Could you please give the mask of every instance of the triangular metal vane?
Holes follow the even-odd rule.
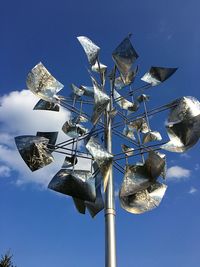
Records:
[[[115,90],[113,92],[114,99],[116,100],[116,104],[120,106],[123,109],[133,112],[137,111],[139,107],[138,103],[128,101],[128,100],[123,97]]]
[[[78,116],[74,116],[71,120],[72,123],[75,124],[79,124],[80,122],[85,123],[83,122],[88,122],[88,119],[82,115],[76,115]]]
[[[36,110],[41,110],[54,111],[58,112],[60,110],[60,106],[58,104],[51,102],[46,101],[42,99],[40,99],[36,104],[33,109]]]
[[[133,128],[129,127],[129,125],[125,125],[125,126],[123,130],[123,135],[124,135],[129,138],[133,140],[136,140],[134,133],[134,132]]]
[[[82,136],[88,132],[88,129],[79,124],[74,123],[70,121],[66,121],[63,126],[62,128],[63,132],[72,138],[79,138],[77,137]]]
[[[147,134],[149,130],[146,120],[144,118],[140,118],[130,122],[129,123],[128,125],[130,129],[134,129],[141,132],[145,134],[146,132]]]
[[[148,187],[147,189],[136,192],[138,193],[127,195],[129,196],[124,196],[120,192],[120,203],[122,208],[131,213],[136,214],[140,214],[151,210],[158,207],[160,204],[165,194],[167,187],[167,185],[160,183],[156,182],[156,183]]]
[[[92,71],[100,73],[105,73],[107,69],[107,66],[99,62],[99,65],[97,60],[96,63],[92,66],[91,70],[92,68]]]
[[[132,66],[132,65],[138,57],[138,55],[132,45],[130,41],[130,35],[123,40],[113,52],[112,55],[112,57],[118,69],[123,76],[126,77]]]
[[[57,102],[59,101],[59,97],[57,94],[64,86],[54,78],[41,62],[35,66],[29,73],[27,77],[26,83],[29,90],[31,91],[40,98],[46,101],[51,102]]]
[[[156,86],[168,79],[171,76],[176,72],[177,68],[173,68],[157,67],[151,67],[149,71],[141,78],[141,80],[152,85],[152,86]]]
[[[87,56],[88,60],[91,65],[94,65],[96,63],[98,56],[100,48],[95,44],[88,38],[84,36],[81,36],[77,37],[78,40],[82,46]]]
[[[50,140],[44,137],[28,135],[23,135],[25,136],[19,136],[15,137],[15,142],[18,150],[21,156],[27,165],[31,170],[31,171],[35,171],[53,162],[53,157],[49,151],[48,147],[49,141]]]
[[[146,133],[145,133],[143,137],[143,143],[146,143],[154,141],[161,141],[162,139],[161,134],[157,131],[150,131]]]
[[[105,110],[107,106],[110,101],[110,97],[102,91],[98,84],[93,77],[92,79],[94,90],[94,99],[95,103],[94,104],[93,113],[91,119],[92,123],[95,125],[98,121],[100,117],[101,116],[103,111]]]
[[[60,193],[68,195],[81,200],[85,200],[94,202],[96,198],[95,181],[90,171],[82,170],[77,170],[61,169],[53,178],[50,182],[48,186],[48,188],[49,188]]]
[[[73,93],[78,96],[82,96],[84,93],[84,89],[83,89],[79,87],[78,87],[72,83],[71,86]]]
[[[90,86],[81,85],[80,88],[81,89],[84,91],[84,95],[91,98],[94,98],[94,88]]]
[[[113,155],[106,150],[102,145],[100,145],[97,139],[93,137],[90,137],[89,141],[86,143],[86,147],[89,152],[92,156],[96,162],[100,170],[103,177],[104,190],[106,190],[106,188],[109,176],[110,171],[110,167],[112,163],[113,159]]]

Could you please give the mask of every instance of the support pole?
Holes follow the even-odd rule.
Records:
[[[106,191],[105,194],[105,267],[116,267],[116,249],[115,230],[115,192],[114,188],[113,171],[113,166],[111,166],[109,178]],[[106,147],[108,151],[108,152],[112,153],[112,119],[109,115],[109,111],[113,110],[112,109],[112,88],[111,91],[111,100],[106,113],[105,130],[105,135]]]

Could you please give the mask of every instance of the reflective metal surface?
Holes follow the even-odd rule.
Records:
[[[125,154],[125,155],[129,156],[133,155],[134,151],[134,148],[132,148],[124,144],[121,145],[122,149],[122,150]]]
[[[91,172],[84,170],[77,170],[61,169],[53,178],[50,182],[48,186],[48,188],[49,188],[60,193],[68,195],[81,200],[85,200],[94,202],[96,198],[95,181],[93,177]]]
[[[73,200],[76,208],[79,213],[84,214],[85,214],[86,210],[86,208],[85,201],[84,201],[80,199],[76,198],[73,197]]]
[[[88,129],[79,124],[74,123],[71,121],[66,121],[63,126],[62,128],[63,132],[72,138],[78,138],[78,137],[83,135],[87,133],[88,131]]]
[[[146,120],[143,118],[139,119],[138,119],[131,122],[129,122],[129,125],[128,123],[130,130],[131,128],[141,132],[144,133],[148,133],[149,130]]]
[[[134,135],[134,131],[133,128],[129,127],[129,125],[125,125],[124,129],[123,130],[123,135],[124,135],[129,138],[133,140],[137,140],[136,139]]]
[[[71,87],[74,94],[78,96],[82,96],[84,93],[84,89],[76,86],[77,85],[71,84]]]
[[[91,137],[87,143],[86,146],[87,149],[94,159],[98,166],[102,174],[103,178],[104,189],[106,189],[107,184],[110,170],[110,167],[112,163],[113,157],[113,155],[108,152],[102,145],[100,145],[97,139],[93,137]]]
[[[84,91],[84,95],[91,98],[94,98],[94,88],[90,86],[86,86],[82,85],[79,87]]]
[[[144,165],[149,178],[151,181],[155,181],[165,170],[165,160],[164,156],[156,152],[152,151],[150,151],[148,157],[145,161],[145,163]]]
[[[168,79],[171,76],[176,72],[177,68],[173,68],[155,67],[151,67],[149,71],[141,78],[141,80],[152,85],[152,86],[156,86]]]
[[[136,111],[139,107],[140,106],[136,103],[134,102],[131,102],[127,100],[123,97],[115,90],[114,89],[113,94],[114,100],[116,100],[116,104],[118,104],[121,108],[132,112]]]
[[[146,133],[145,133],[143,137],[143,143],[145,143],[155,141],[161,141],[162,139],[161,134],[157,131],[150,131]]]
[[[93,77],[92,79],[94,90],[94,104],[93,113],[91,119],[92,123],[95,125],[98,121],[103,112],[106,108],[110,100],[110,97],[102,91],[98,84],[97,83]]]
[[[150,97],[149,95],[143,94],[139,96],[138,95],[137,100],[140,104],[141,103],[144,101],[149,101]]]
[[[74,154],[73,156],[66,156],[64,162],[62,166],[62,169],[68,168],[73,166],[77,164],[78,160],[76,156],[75,158]]]
[[[91,65],[94,65],[95,64],[98,57],[98,55],[100,48],[95,44],[88,38],[84,36],[80,36],[76,38],[78,39],[78,40],[82,46],[87,56],[88,60]]]
[[[15,142],[18,150],[21,156],[27,165],[31,170],[31,171],[35,171],[53,162],[53,157],[49,151],[47,147],[50,140],[44,137],[27,135],[23,135],[25,136],[19,136],[15,137]]]
[[[91,67],[92,71],[96,72],[100,73],[99,72],[103,73],[106,72],[107,68],[107,66],[101,63],[98,64],[97,60],[96,63]]]
[[[56,143],[58,135],[58,132],[37,132],[37,133],[36,135],[40,137],[44,137],[49,140],[48,143],[48,144],[53,145],[51,146],[46,145],[48,146],[46,147],[52,148],[52,146],[54,146]]]
[[[84,122],[88,122],[88,119],[85,117],[81,115],[76,115],[78,116],[74,116],[71,120],[72,124],[77,124],[81,122],[84,123]]]
[[[27,77],[26,83],[29,90],[31,91],[40,98],[46,101],[51,102],[55,102],[59,101],[59,96],[57,96],[57,94],[64,86],[54,78],[41,62],[35,66],[29,73]]]
[[[85,201],[85,204],[91,216],[94,217],[101,211],[104,209],[104,201],[102,197],[101,188],[101,183],[102,177],[100,173],[98,173],[95,178],[96,192],[96,198],[95,202],[91,202]]]
[[[146,189],[144,190],[138,191],[138,192],[134,194],[130,194],[127,196],[123,196],[120,191],[120,203],[122,208],[131,213],[136,214],[140,214],[151,210],[159,206],[165,194],[167,187],[165,184],[162,184],[157,182]]]
[[[55,103],[46,101],[42,99],[40,99],[34,107],[33,109],[36,110],[41,110],[54,111],[58,112],[60,109],[59,105]]]
[[[126,77],[130,70],[132,66],[132,65],[138,57],[138,55],[132,45],[130,41],[130,35],[123,40],[113,52],[112,55],[112,57],[118,69],[123,76]]]
[[[181,153],[186,151],[197,143],[200,137],[200,104],[198,100],[192,97],[184,97],[174,101],[177,105],[171,109],[166,127],[167,131],[170,141],[167,143],[161,146],[161,148],[172,152],[176,152]]]

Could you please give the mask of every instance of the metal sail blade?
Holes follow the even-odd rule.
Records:
[[[150,131],[146,133],[145,133],[143,137],[143,144],[146,143],[154,141],[161,141],[162,139],[161,134],[157,131]]]
[[[122,151],[126,154],[124,155],[131,156],[132,156],[134,152],[134,148],[132,148],[124,144],[121,145]]]
[[[130,41],[130,35],[124,39],[117,47],[113,52],[112,55],[113,60],[115,63],[118,69],[123,76],[126,77],[136,59],[138,58],[138,54],[137,53],[133,47]]]
[[[79,124],[74,123],[71,121],[66,121],[63,126],[62,128],[63,132],[72,138],[79,138],[77,137],[82,136],[88,132],[88,129]]]
[[[48,165],[54,161],[53,157],[49,151],[48,147],[49,139],[48,139],[44,137],[27,135],[23,135],[25,136],[19,136],[15,137],[15,142],[18,150],[22,158],[30,169],[32,170],[30,171],[35,171]]]
[[[84,91],[84,95],[91,98],[94,98],[94,88],[90,86],[81,85],[80,88],[81,89]]]
[[[86,208],[85,201],[84,201],[80,199],[76,198],[73,197],[73,200],[76,208],[79,213],[84,214],[85,214],[86,210]]]
[[[148,187],[147,189],[136,192],[138,193],[127,195],[129,196],[123,196],[120,192],[120,203],[122,208],[131,213],[136,214],[141,214],[152,210],[153,209],[157,208],[160,204],[165,194],[167,187],[165,184],[160,183],[156,182],[156,183]]]
[[[97,82],[96,82],[94,78],[92,78],[93,85],[94,89],[94,104],[93,113],[91,119],[92,123],[95,125],[98,121],[100,117],[101,116],[103,111],[105,110],[107,106],[110,101],[110,97],[102,91],[100,87]]]
[[[123,135],[124,135],[129,138],[133,140],[136,140],[134,133],[134,130],[130,127],[128,126],[130,125],[125,125],[124,129],[123,130]]]
[[[107,70],[107,66],[99,62],[99,65],[97,60],[94,65],[93,65],[91,69],[92,69],[92,71],[100,73],[105,73]]]
[[[110,169],[113,159],[113,155],[106,150],[102,145],[100,145],[97,139],[93,137],[90,137],[90,138],[86,144],[86,147],[89,152],[92,156],[97,164],[100,170],[103,177],[104,191],[106,188],[110,171]]]
[[[163,82],[172,76],[177,70],[177,68],[173,68],[157,67],[151,67],[149,71],[141,78],[141,80],[152,85],[152,86],[156,86]]]
[[[94,217],[101,211],[104,209],[104,202],[101,191],[101,181],[103,180],[102,176],[100,172],[98,172],[98,173],[95,177],[96,193],[96,198],[95,202],[93,202],[85,201],[85,204],[91,216]],[[95,165],[94,163],[93,166]]]
[[[44,137],[48,139],[50,141],[47,143],[54,146],[56,143],[58,135],[58,132],[37,132],[37,133],[36,135],[40,137]]]
[[[50,111],[54,111],[58,112],[60,110],[60,106],[56,103],[46,101],[42,99],[40,99],[34,107],[33,109],[36,110],[43,110]]]
[[[74,155],[73,154],[70,158],[70,156],[66,156],[64,162],[62,166],[62,170],[63,169],[69,168],[77,164],[78,162],[78,160],[76,156]]]
[[[192,97],[183,97],[176,100],[177,105],[171,109],[166,127],[167,131],[170,141],[167,143],[161,146],[161,148],[169,151],[174,152],[181,153],[186,151],[197,143],[200,137],[200,103],[196,98]]]
[[[115,90],[113,92],[114,101],[115,100],[117,105],[118,105],[123,109],[133,112],[137,111],[139,107],[138,103],[128,101],[128,100],[123,97]]]
[[[138,96],[137,99],[138,102],[141,103],[145,101],[149,101],[150,97],[151,96],[144,94],[142,94]]]
[[[26,83],[29,90],[31,91],[40,98],[46,101],[51,102],[57,102],[59,101],[59,97],[57,94],[64,86],[51,75],[50,73],[41,62],[35,66],[29,73],[27,77]]]
[[[155,181],[165,170],[165,162],[166,162],[164,157],[158,153],[153,151],[150,151],[148,157],[145,161],[145,167],[148,174],[149,179]]]
[[[128,125],[130,129],[131,129],[131,128],[141,132],[145,134],[146,132],[147,134],[149,130],[146,120],[144,118],[140,118],[130,122],[129,123]]]
[[[83,170],[77,170],[61,169],[53,178],[50,182],[48,186],[49,189],[56,191],[60,193],[68,195],[81,200],[85,200],[94,202],[96,198],[95,184],[95,180],[92,175],[93,174],[89,171]]]
[[[72,90],[74,94],[80,97],[81,96],[84,94],[84,90],[82,88],[78,87],[72,83],[71,86]]]
[[[78,40],[82,46],[87,56],[88,60],[91,65],[94,65],[96,63],[100,49],[97,45],[92,42],[88,37],[82,36],[77,37]]]

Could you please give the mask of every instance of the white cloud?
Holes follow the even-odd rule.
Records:
[[[195,171],[198,171],[200,168],[200,167],[199,163],[196,163],[195,165],[195,169],[194,167]]]
[[[179,155],[181,156],[179,157],[187,159],[191,158],[191,156],[190,155],[186,153],[183,153]]]
[[[194,194],[198,192],[198,191],[195,187],[191,187],[188,193],[190,194]]]
[[[0,123],[1,127],[0,140],[0,176],[10,176],[11,172],[15,172],[16,182],[18,185],[30,182],[33,182],[43,186],[46,186],[50,180],[60,168],[64,159],[64,155],[54,153],[55,162],[35,172],[31,172],[22,159],[18,152],[14,141],[14,137],[20,135],[35,135],[37,131],[59,131],[58,142],[62,142],[68,138],[61,130],[62,126],[67,119],[69,119],[70,113],[66,110],[62,109],[58,112],[45,111],[33,110],[33,108],[39,99],[26,89],[21,91],[15,91],[0,98]]]
[[[191,174],[191,171],[188,169],[182,168],[184,167],[177,166],[174,166],[170,167],[167,171],[167,179],[169,180],[173,180],[180,181],[178,180],[189,178]]]

